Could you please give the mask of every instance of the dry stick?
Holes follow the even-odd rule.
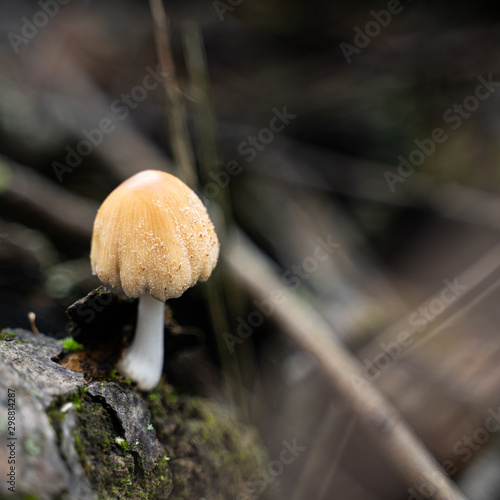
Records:
[[[190,85],[189,89],[192,100],[192,108],[195,120],[197,154],[199,161],[202,180],[208,181],[210,171],[218,169],[222,163],[220,155],[217,132],[217,121],[214,108],[204,46],[202,36],[197,25],[193,22],[184,24],[183,37],[183,43],[188,77]],[[220,190],[220,194],[224,195],[224,201],[228,202],[226,190]],[[221,202],[221,196],[217,196],[219,203]]]
[[[323,485],[318,496],[320,500],[326,500],[330,498],[330,494],[328,490],[335,476],[338,472],[339,467],[339,463],[345,449],[357,422],[356,416],[353,416],[347,425],[342,439],[335,452],[333,459],[329,465],[328,471],[323,479]]]
[[[272,295],[275,308],[274,317],[283,329],[301,346],[316,357],[322,369],[339,392],[351,405],[359,420],[364,423],[368,430],[394,466],[417,492],[424,487],[426,492],[433,491],[433,500],[457,500],[465,498],[443,471],[435,459],[405,423],[397,411],[377,390],[374,386],[362,378],[362,369],[354,356],[337,341],[334,333],[330,327],[301,296],[284,287],[275,274],[275,269],[253,244],[240,234],[228,247],[226,254],[228,264],[251,292],[261,300],[269,299]]]
[[[316,431],[312,449],[308,450],[309,458],[302,470],[294,488],[293,494],[290,500],[301,500],[307,497],[307,491],[312,479],[321,468],[321,461],[324,464],[325,457],[328,456],[328,474],[322,477],[323,485],[318,498],[326,497],[330,498],[330,492],[323,492],[331,483],[337,471],[341,459],[351,436],[356,423],[356,417],[351,415],[346,428],[340,431],[340,426],[336,424],[341,420],[344,415],[339,416],[339,412],[332,402],[327,412],[323,415]],[[335,448],[331,457],[331,443],[328,442],[332,437],[336,438]],[[328,453],[325,453],[325,447],[328,447]]]
[[[154,33],[158,58],[162,71],[167,113],[170,132],[170,142],[175,160],[185,182],[192,188],[197,188],[197,178],[194,168],[194,159],[192,151],[191,142],[186,123],[186,114],[182,99],[182,95],[176,75],[171,49],[169,23],[161,0],[150,0],[150,6],[154,22]]]
[[[200,176],[202,184],[211,181],[210,173],[215,174],[221,169],[222,161],[219,143],[217,118],[215,112],[206,56],[202,35],[198,26],[194,23],[186,23],[183,34],[184,51],[190,87],[189,88],[193,101],[192,102],[196,135],[196,150],[199,161]],[[205,195],[213,199],[222,207],[226,225],[229,226],[233,217],[231,204],[228,189],[221,188],[215,195]]]
[[[209,173],[219,168],[221,161],[218,144],[216,116],[213,107],[211,90],[203,40],[197,24],[189,23],[184,26],[183,36],[184,50],[188,74],[190,94],[193,98],[192,108],[196,133],[196,151],[199,162],[201,183],[209,181]],[[205,288],[214,332],[227,332],[231,330],[228,320],[228,310],[235,310],[234,302],[238,299],[240,291],[229,277],[223,275],[222,269],[219,265],[214,271],[211,281],[212,286]],[[216,335],[217,348],[222,365],[226,388],[233,401],[237,402],[240,409],[248,410],[248,397],[241,389],[243,384],[239,358],[228,351],[222,335]],[[224,228],[229,226],[232,216],[228,190],[221,189],[216,199],[205,199],[211,216],[215,215],[214,222],[218,231],[221,247],[224,248],[225,232]],[[222,211],[216,210],[218,206],[222,206]]]

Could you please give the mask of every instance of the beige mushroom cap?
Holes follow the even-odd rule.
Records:
[[[121,287],[128,296],[136,298],[148,292],[156,299],[163,302],[170,298],[177,298],[198,281],[208,280],[217,262],[219,251],[219,242],[206,208],[196,194],[178,178],[162,171],[146,170],[136,174],[118,186],[105,200],[98,211],[94,224],[91,248],[91,264],[93,272],[104,284],[114,287]]]

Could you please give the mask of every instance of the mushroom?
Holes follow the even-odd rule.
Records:
[[[90,255],[92,271],[103,284],[122,289],[127,296],[139,299],[136,329],[133,341],[118,364],[119,371],[136,382],[141,390],[150,390],[158,384],[163,370],[164,303],[167,299],[179,297],[190,287],[209,278],[217,262],[219,251],[219,243],[212,223],[205,207],[196,194],[178,178],[162,171],[146,170],[136,174],[118,186],[104,201],[98,211],[94,223]]]

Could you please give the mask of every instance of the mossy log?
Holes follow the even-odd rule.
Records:
[[[202,498],[219,499],[252,498],[248,492],[252,477],[262,473],[265,456],[255,433],[237,420],[229,411],[203,398],[178,394],[163,381],[152,393],[141,393],[118,376],[88,381],[83,373],[76,372],[55,362],[63,348],[60,342],[46,335],[15,329],[0,332],[0,455],[0,499],[62,500],[69,499],[187,499]]]

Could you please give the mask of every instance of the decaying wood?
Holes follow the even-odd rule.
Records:
[[[92,500],[96,495],[100,498],[118,499],[126,497],[147,499],[196,498],[205,494],[218,494],[217,498],[233,499],[248,487],[251,475],[258,473],[263,464],[264,455],[252,433],[248,434],[226,411],[198,398],[177,395],[164,383],[150,394],[143,394],[119,377],[88,381],[86,374],[73,371],[55,362],[62,349],[61,343],[41,333],[36,334],[23,330],[3,330],[0,336],[0,434],[2,443],[13,443],[11,447],[2,446],[0,450],[0,473],[4,479],[14,469],[12,486],[3,479],[0,488],[0,498],[22,498],[29,493],[41,500]],[[7,426],[7,415],[13,416],[14,426]]]

